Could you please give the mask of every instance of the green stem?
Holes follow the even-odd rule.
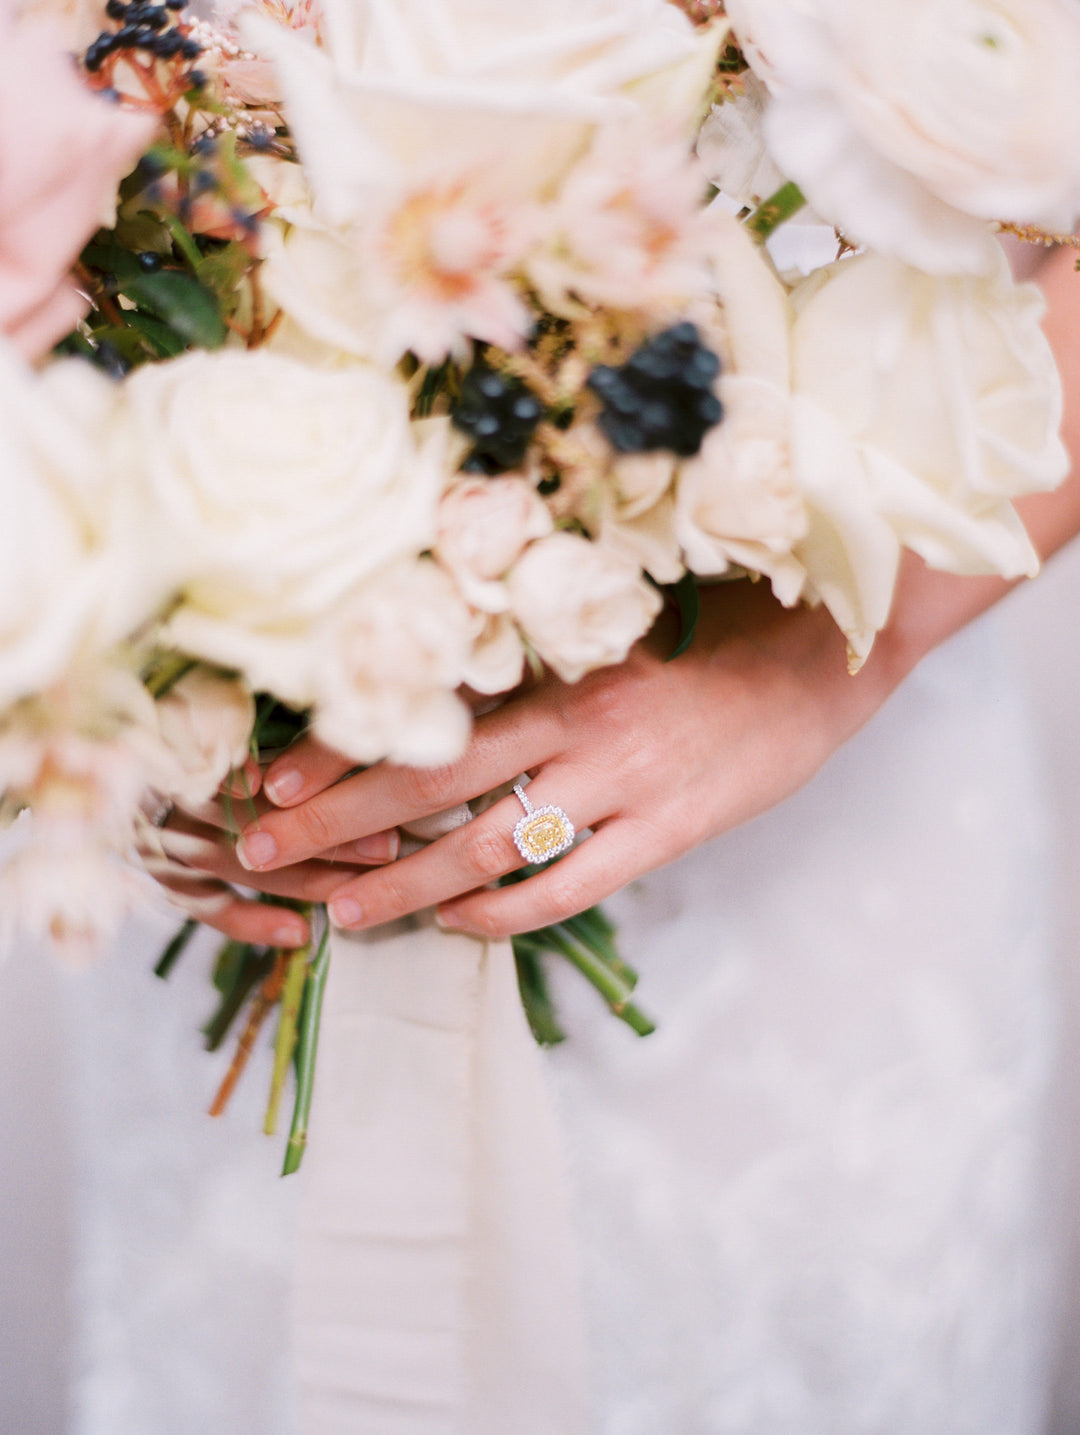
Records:
[[[202,256],[190,234],[181,222],[178,216],[170,212],[166,213],[164,217],[174,243],[187,261],[193,272],[197,272]]]
[[[169,942],[154,968],[154,974],[161,979],[167,978],[173,967],[188,945],[199,925],[195,919],[188,917]]]
[[[763,243],[784,223],[793,217],[807,203],[804,196],[795,182],[787,182],[771,196],[762,202],[758,209],[745,221],[745,226],[759,242]]]
[[[655,1024],[631,1002],[632,990],[625,980],[593,952],[576,941],[559,925],[545,931],[545,939],[580,971],[604,999],[611,1011],[628,1025],[639,1035],[647,1035],[655,1031]]]
[[[307,968],[299,1024],[299,1032],[296,1051],[297,1085],[292,1123],[285,1153],[282,1175],[289,1175],[299,1169],[305,1149],[313,1088],[321,1011],[329,965],[330,926],[326,922],[315,956]]]
[[[268,1104],[264,1122],[264,1131],[268,1136],[275,1133],[285,1081],[298,1039],[298,1025],[310,951],[308,946],[295,949],[290,955],[280,1001],[279,1020],[275,1039],[273,1067]]]
[[[143,681],[151,695],[156,699],[163,696],[188,672],[196,666],[195,660],[181,653],[169,652],[156,657],[143,675]]]

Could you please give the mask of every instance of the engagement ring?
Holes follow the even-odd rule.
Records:
[[[525,809],[525,815],[517,821],[512,837],[519,852],[526,861],[532,863],[543,863],[568,850],[573,844],[575,833],[574,825],[562,809],[553,805],[534,808],[520,785],[515,785],[513,790]]]

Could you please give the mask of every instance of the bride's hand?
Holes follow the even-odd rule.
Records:
[[[304,916],[277,902],[255,902],[236,889],[256,885],[269,897],[311,904],[323,902],[347,880],[376,863],[393,860],[399,848],[397,832],[378,834],[367,842],[365,856],[356,855],[358,844],[351,844],[351,860],[337,861],[326,858],[303,862],[263,876],[254,884],[233,851],[239,823],[266,809],[267,803],[260,793],[261,771],[250,759],[244,770],[233,775],[216,799],[195,811],[173,806],[163,826],[144,833],[140,849],[144,863],[176,904],[205,924],[239,941],[268,946],[295,947],[307,942],[310,932]]]
[[[764,584],[735,583],[707,589],[697,635],[688,652],[668,663],[673,634],[660,631],[636,647],[627,661],[569,686],[550,676],[479,720],[462,759],[444,767],[414,770],[384,763],[350,776],[350,761],[307,739],[273,762],[265,774],[264,791],[281,810],[265,810],[245,828],[236,853],[256,886],[280,881],[283,869],[333,856],[336,862],[363,860],[373,837],[384,843],[388,829],[447,809],[531,773],[530,801],[562,807],[578,830],[593,831],[568,856],[516,885],[489,890],[489,882],[524,865],[511,836],[522,809],[513,795],[412,855],[339,883],[329,905],[335,923],[351,929],[375,926],[416,910],[437,905],[442,924],[494,937],[534,929],[581,911],[635,878],[771,806],[800,786],[880,705],[904,671],[886,636],[858,678],[847,674],[844,640],[825,610],[781,609]]]

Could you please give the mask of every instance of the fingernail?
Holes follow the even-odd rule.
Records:
[[[347,896],[332,899],[329,905],[330,916],[335,924],[342,927],[349,927],[357,925],[362,920],[363,914],[361,906],[354,898]]]
[[[237,845],[236,854],[241,864],[249,870],[258,870],[269,864],[277,855],[277,843],[271,834],[262,830],[257,830],[245,835]]]
[[[272,938],[273,944],[284,947],[295,947],[303,945],[307,938],[306,933],[302,926],[298,923],[287,922],[280,925],[274,930]]]
[[[356,839],[352,844],[352,855],[362,862],[387,863],[395,860],[400,849],[400,836],[395,828]]]
[[[271,801],[278,805],[287,802],[299,794],[305,784],[303,776],[297,769],[286,769],[276,772],[265,780],[264,788]]]
[[[467,925],[456,908],[450,907],[436,907],[435,912],[435,921],[437,926],[446,931],[458,932],[470,935],[480,935]]]

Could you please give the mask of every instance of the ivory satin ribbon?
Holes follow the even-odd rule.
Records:
[[[302,1435],[582,1435],[586,1428],[584,1335],[568,1193],[555,1118],[541,1059],[523,1016],[509,943],[489,944],[415,920],[358,937],[335,934],[323,1017],[313,1115],[300,1210],[295,1341]]]

